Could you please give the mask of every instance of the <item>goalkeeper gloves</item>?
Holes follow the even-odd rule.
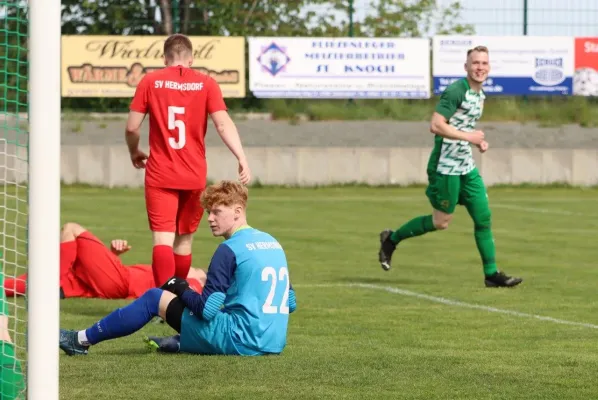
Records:
[[[189,287],[189,283],[184,279],[174,276],[166,281],[161,287],[161,289],[168,291],[174,294],[180,298],[184,292],[191,289]]]

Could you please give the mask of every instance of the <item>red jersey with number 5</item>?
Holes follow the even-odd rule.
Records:
[[[129,110],[149,114],[149,141],[150,153],[146,164],[145,179],[146,186],[150,186],[171,189],[193,190],[205,188],[207,179],[207,168],[205,152],[205,139],[208,115],[218,111],[227,110],[219,85],[213,78],[192,69],[181,66],[171,66],[145,75],[139,83]]]

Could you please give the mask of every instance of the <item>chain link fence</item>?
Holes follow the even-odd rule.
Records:
[[[473,25],[475,34],[492,36],[505,35],[571,36],[598,36],[598,0],[499,0],[489,1],[471,0],[436,0],[438,8],[450,7],[456,1],[460,3],[461,9],[459,23]],[[368,17],[376,14],[376,6],[380,0],[352,0],[353,22],[358,23]],[[331,12],[329,7],[323,5],[306,7],[323,14]],[[348,18],[351,1],[347,1],[347,14],[336,12],[340,18]]]

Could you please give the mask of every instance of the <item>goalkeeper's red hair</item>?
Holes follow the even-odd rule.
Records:
[[[228,207],[232,207],[236,205],[240,206],[244,209],[246,209],[248,198],[248,188],[239,182],[226,180],[207,187],[205,191],[202,194],[200,199],[202,207],[206,210],[210,210],[220,205]]]
[[[213,235],[216,236],[221,236],[227,239],[231,237],[235,232],[247,226],[246,210],[248,198],[248,190],[243,184],[233,181],[222,181],[216,184],[208,186],[202,194],[200,199],[202,207],[209,213],[208,222]]]

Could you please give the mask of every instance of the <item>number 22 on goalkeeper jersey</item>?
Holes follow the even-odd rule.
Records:
[[[294,290],[292,290],[286,256],[280,244],[272,237],[265,233],[252,229],[239,236],[238,240],[232,240],[228,244],[236,255],[238,265],[235,279],[238,290],[230,290],[224,305],[225,309],[234,310],[233,314],[247,320],[239,324],[237,334],[245,338],[241,340],[252,349],[254,345],[264,350],[279,353],[285,346],[291,302],[293,311],[296,305]],[[247,310],[247,315],[243,317],[243,310]],[[236,313],[237,308],[240,312]]]

